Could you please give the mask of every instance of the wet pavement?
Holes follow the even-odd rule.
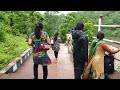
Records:
[[[61,44],[60,49],[58,56],[58,62],[56,63],[53,61],[55,60],[54,53],[51,48],[48,52],[49,57],[50,56],[52,62],[53,63],[48,66],[48,79],[74,79],[73,63],[72,62],[70,59],[70,55],[68,54],[68,50],[67,46],[66,46],[63,44]],[[33,65],[32,54],[21,66],[16,72],[8,74],[5,74],[0,77],[0,79],[33,79]],[[39,79],[43,79],[43,74],[42,67],[43,66],[39,65],[38,72],[38,77]]]

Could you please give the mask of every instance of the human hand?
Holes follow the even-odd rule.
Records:
[[[48,50],[50,49],[50,45],[45,45],[45,49]]]
[[[109,53],[107,52],[105,52],[105,55],[109,55]]]

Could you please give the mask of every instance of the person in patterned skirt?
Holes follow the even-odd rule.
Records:
[[[29,37],[28,44],[32,46],[33,48],[33,60],[34,64],[33,68],[34,74],[34,78],[32,79],[38,79],[38,66],[39,64],[42,65],[43,71],[43,79],[47,79],[48,74],[48,70],[47,65],[51,64],[51,61],[47,53],[47,50],[49,50],[49,47],[48,46],[50,45],[50,41],[49,36],[47,33],[47,32],[42,31],[43,27],[43,24],[39,22],[38,22],[35,27],[34,32],[31,33]]]
[[[53,39],[52,37],[53,40],[52,49],[54,52],[55,58],[55,62],[57,62],[58,54],[58,53],[60,49],[60,37],[58,37],[59,33],[57,31],[54,35]]]

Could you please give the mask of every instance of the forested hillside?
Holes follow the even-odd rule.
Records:
[[[30,32],[32,32],[33,27],[34,23],[41,20],[42,22],[43,18],[42,16],[39,12],[27,11],[0,11],[0,69],[1,69],[9,63],[15,58],[19,56],[22,52],[29,48],[29,47],[26,42],[26,39]]]
[[[98,20],[99,22],[99,16],[101,15],[103,16],[102,23],[104,25],[120,25],[120,11],[81,11],[70,13],[66,15],[62,15],[64,14],[58,16],[57,13],[59,12],[55,11],[51,11],[51,12],[48,11],[44,14],[45,18],[44,22],[45,26],[45,31],[46,29],[50,36],[50,37],[55,33],[53,32],[58,31],[60,34],[62,41],[63,42],[65,42],[66,38],[65,37],[65,33],[69,32],[74,27],[78,21],[83,21],[85,24],[85,28],[87,35],[88,33],[89,39],[90,41],[91,36],[95,35],[95,34],[98,29],[98,28],[93,26],[93,25],[97,25],[99,24]],[[105,27],[100,29],[105,33],[105,38],[115,40],[120,41],[120,37],[119,32],[120,34],[120,28],[111,28]]]
[[[79,12],[79,14],[84,15],[86,15],[91,18],[94,23],[94,24],[98,25],[98,21],[100,20],[98,20],[100,15],[104,16],[103,17],[102,22],[103,25],[120,25],[120,11],[87,11],[85,12]],[[105,33],[105,38],[114,40],[119,41],[120,41],[120,28],[111,28],[105,27],[103,28],[102,26],[101,30]],[[95,28],[96,31],[98,28]]]

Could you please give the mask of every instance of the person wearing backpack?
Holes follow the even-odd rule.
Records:
[[[39,64],[42,65],[43,71],[43,79],[47,79],[48,73],[48,69],[47,65],[51,64],[51,61],[47,53],[47,50],[49,50],[50,41],[49,36],[47,33],[47,32],[42,31],[43,27],[43,24],[39,22],[35,25],[35,27],[34,32],[31,33],[29,37],[28,44],[32,46],[33,48],[33,60],[34,64],[33,68],[34,74],[34,78],[32,79],[38,79],[38,66]]]
[[[104,33],[101,31],[100,30],[97,34],[97,39],[94,39],[91,44],[89,51],[88,62],[88,64],[83,73],[83,75],[81,75],[82,79],[105,79],[104,70],[104,60],[105,58],[104,59],[105,53],[106,52],[108,52],[110,54],[114,54],[120,51],[120,49],[116,50],[113,50],[108,47],[105,43],[104,41],[103,43]]]
[[[87,63],[88,57],[88,38],[84,33],[84,24],[82,22],[78,22],[75,28],[71,30],[73,31],[71,32],[72,34],[73,44],[72,42],[73,46],[73,56],[74,70],[74,79],[81,79],[80,75],[81,76],[82,75],[84,68]]]
[[[60,49],[60,39],[58,31],[57,33],[56,31],[52,39],[53,41],[53,43],[51,43],[52,49],[54,52],[55,59],[55,63],[57,63],[58,59],[58,53]]]

